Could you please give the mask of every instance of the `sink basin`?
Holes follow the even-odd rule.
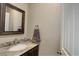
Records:
[[[7,51],[12,51],[10,52],[14,51],[12,52],[22,51],[26,50],[27,51],[36,46],[37,44],[30,42],[25,43],[27,44],[22,43],[24,44],[20,43],[15,45],[9,48]]]
[[[17,45],[10,47],[8,51],[18,51],[23,50],[28,47],[27,45],[23,44],[17,44]]]

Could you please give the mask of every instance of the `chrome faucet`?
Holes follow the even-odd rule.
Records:
[[[16,45],[18,42],[19,44],[19,41],[16,37],[15,40],[12,42]]]

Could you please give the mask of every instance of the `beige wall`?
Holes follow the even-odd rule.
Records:
[[[8,41],[14,40],[16,38],[20,39],[26,37],[27,37],[27,12],[28,8],[27,4],[22,3],[24,4],[20,3],[13,4],[15,3],[12,4],[23,10],[26,12],[25,17],[25,33],[23,34],[11,35],[6,35],[2,36],[4,35],[0,36],[0,43],[2,43]]]
[[[33,33],[34,29],[35,24],[36,25],[40,25],[39,26],[41,37],[41,42],[39,51],[39,55],[50,55],[48,56],[53,55],[58,55],[56,54],[57,50],[61,49],[60,48],[60,24],[61,20],[60,19],[61,13],[60,9],[61,11],[60,4],[44,4],[40,3],[42,4],[29,4],[29,17],[28,22],[28,26],[27,30],[28,28],[27,35],[28,33],[28,38],[32,38]]]

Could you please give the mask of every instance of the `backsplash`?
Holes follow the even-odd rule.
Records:
[[[20,34],[16,35],[6,35],[0,36],[0,43],[3,43],[15,40],[15,38],[19,39],[23,39],[27,37],[23,34],[19,35]]]
[[[10,46],[20,43],[23,43],[29,40],[30,39],[19,39],[21,40],[16,39],[15,40],[3,43],[0,43],[0,48]]]

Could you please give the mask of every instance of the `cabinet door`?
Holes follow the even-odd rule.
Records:
[[[33,56],[33,49],[32,49],[27,52],[27,56]]]
[[[27,52],[27,55],[30,56],[38,56],[38,54],[39,46],[37,46]]]
[[[21,55],[22,56],[33,56],[33,49],[30,50]]]
[[[38,56],[39,48],[39,46],[35,46],[37,47],[33,48],[33,54],[34,56]]]
[[[39,53],[38,49],[39,51],[39,46],[37,46],[35,47],[21,55],[22,56],[38,56],[38,51]]]

